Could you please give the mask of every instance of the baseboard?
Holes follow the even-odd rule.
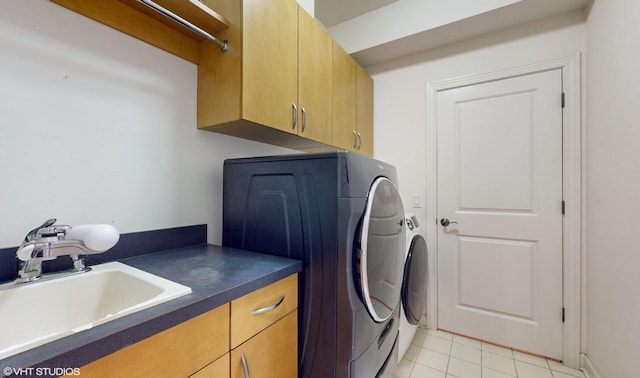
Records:
[[[582,370],[587,378],[601,378],[601,377],[598,373],[586,354],[582,354],[581,357],[581,362]]]

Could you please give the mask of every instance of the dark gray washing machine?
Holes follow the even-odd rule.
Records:
[[[299,278],[299,377],[349,377],[364,378],[392,376],[396,368],[400,294],[402,283],[405,248],[405,222],[403,206],[395,185],[397,172],[393,166],[353,153],[340,151],[331,153],[290,155],[226,160],[224,166],[223,213],[223,245],[303,260],[304,269]]]

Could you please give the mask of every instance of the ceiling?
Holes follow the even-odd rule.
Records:
[[[326,27],[330,27],[348,20],[354,18],[395,2],[399,0],[315,0],[315,17]]]
[[[390,17],[383,22],[368,25],[366,19],[375,13],[384,12],[380,9],[390,5],[396,7],[404,2],[412,3],[408,0],[315,0],[315,16],[324,25],[335,40],[364,67],[433,48],[475,37],[479,35],[505,29],[526,23],[586,8],[595,0],[514,0],[509,6],[504,6],[447,24],[429,28],[400,37],[394,37],[368,45],[358,45],[354,40],[362,39],[357,37],[371,33],[372,27],[385,34],[394,34],[385,32],[384,28],[393,28],[409,19],[409,15],[395,15],[396,19]],[[427,13],[420,17],[429,17]],[[437,4],[438,0],[431,3]]]

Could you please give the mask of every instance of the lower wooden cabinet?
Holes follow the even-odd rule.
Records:
[[[229,303],[217,308],[157,334],[104,357],[80,368],[82,377],[121,377],[125,378],[136,377],[187,377],[196,372],[228,352],[229,338]]]
[[[268,327],[294,310],[298,308],[298,294],[297,276],[293,275],[288,277],[253,292],[245,295],[231,302],[230,343],[230,348],[233,349],[261,331]]]
[[[230,340],[231,356],[231,378],[296,378],[298,373],[298,365],[297,340],[298,332],[297,323],[298,289],[297,275],[293,275],[241,297],[231,302]]]
[[[250,377],[255,378],[294,378],[298,376],[297,329],[297,309],[231,351],[231,378],[238,378]]]
[[[80,368],[81,377],[120,377],[124,378],[139,377],[184,377],[207,378],[249,377],[254,378],[296,378],[298,373],[297,328],[297,273],[187,321],[113,353]],[[231,338],[231,333],[235,334],[235,343]]]
[[[230,367],[229,362],[230,354],[228,353],[191,376],[191,378],[226,378],[230,377]]]

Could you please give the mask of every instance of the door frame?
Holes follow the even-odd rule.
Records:
[[[565,94],[565,105],[562,118],[563,128],[563,167],[562,190],[565,203],[565,214],[563,218],[563,306],[565,310],[565,320],[563,326],[563,363],[568,366],[578,368],[580,363],[581,339],[584,323],[581,310],[584,302],[583,274],[585,261],[583,247],[583,168],[582,164],[583,146],[581,92],[581,54],[577,52],[570,55],[517,67],[490,72],[465,76],[431,83],[427,83],[426,152],[426,198],[427,210],[426,239],[430,253],[428,257],[427,327],[431,329],[437,328],[437,281],[437,229],[437,103],[439,91],[555,69],[561,69],[563,90]]]

